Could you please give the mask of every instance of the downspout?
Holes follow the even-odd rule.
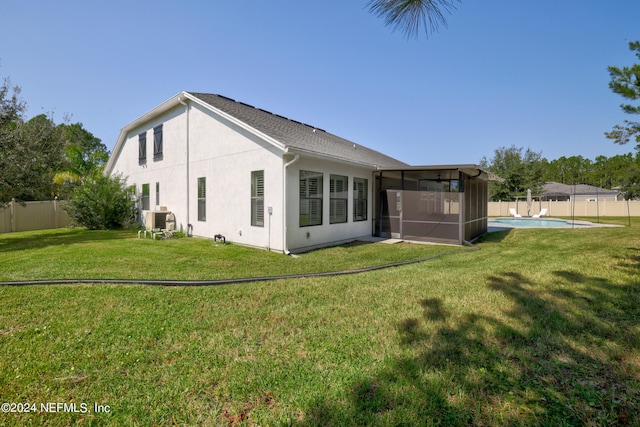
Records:
[[[289,255],[290,253],[288,249],[287,240],[287,184],[287,168],[291,165],[299,160],[299,154],[295,154],[294,158],[288,162],[283,165],[283,208],[282,212],[283,224],[283,254]]]
[[[179,98],[178,99],[179,103],[186,107],[186,230],[187,236],[190,236],[192,231],[190,221],[190,158],[189,145],[190,147],[189,138],[189,127],[190,123],[189,118],[189,111],[190,109],[188,103]]]
[[[466,236],[464,234],[465,229],[466,211],[465,197],[466,197],[465,179],[465,175],[462,171],[458,171],[459,173],[458,195],[459,205],[459,210],[460,210],[458,219],[459,223],[459,244],[463,244]]]

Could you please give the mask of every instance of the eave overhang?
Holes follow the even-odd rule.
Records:
[[[457,171],[462,172],[472,177],[477,177],[486,181],[497,182],[502,182],[505,180],[481,166],[473,164],[457,164],[455,165],[429,165],[417,166],[378,168],[381,171]]]

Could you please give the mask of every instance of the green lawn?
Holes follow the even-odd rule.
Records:
[[[87,404],[88,413],[0,413],[0,425],[230,425],[381,425],[640,425],[640,220],[634,219],[630,228],[518,230],[489,234],[477,246],[482,250],[453,253],[422,263],[354,275],[207,287],[158,287],[127,285],[79,285],[0,287],[0,394],[2,402],[43,403]],[[135,239],[130,232],[57,231],[0,235],[0,280],[82,277],[204,279],[333,270],[425,257],[451,249],[443,246],[365,244],[321,250],[295,257],[196,239],[157,241]],[[94,413],[94,404],[109,406],[109,412]]]
[[[96,231],[59,229],[36,232],[0,234],[0,281],[38,280],[49,279],[117,279],[208,280],[321,272],[361,268],[428,257],[446,251],[461,250],[451,246],[403,244],[395,245],[393,251],[377,245],[360,242],[314,251],[295,257],[287,257],[280,253],[202,239],[176,239],[162,240],[138,239],[136,233],[131,231]]]

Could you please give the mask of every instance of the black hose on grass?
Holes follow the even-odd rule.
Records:
[[[0,286],[56,285],[69,284],[127,284],[174,287],[201,286],[211,286],[279,280],[320,277],[326,277],[355,274],[379,270],[406,265],[428,261],[449,254],[473,251],[481,249],[468,242],[464,242],[470,248],[446,251],[429,257],[411,260],[355,269],[327,272],[305,273],[286,275],[264,276],[239,278],[212,280],[151,280],[119,279],[67,279],[45,280],[7,281],[0,282]]]

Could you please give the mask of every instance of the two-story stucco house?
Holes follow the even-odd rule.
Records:
[[[464,205],[465,180],[479,179],[486,183],[488,174],[475,165],[417,168],[322,130],[219,95],[188,92],[181,92],[123,128],[106,167],[106,174],[122,174],[141,196],[141,218],[143,222],[149,217],[146,213],[165,209],[175,215],[176,227],[192,235],[212,238],[219,233],[233,242],[285,252],[302,250],[374,235],[402,236],[402,215],[396,216],[400,191],[422,192],[415,215],[424,215],[425,222],[416,228],[416,217],[405,223],[419,239],[422,228],[426,238],[440,235],[432,230],[438,227],[449,227],[442,241],[459,243],[486,229],[486,184],[478,190],[484,193],[484,214],[468,220],[464,215],[471,210],[460,208],[459,199]],[[454,193],[456,197],[427,197],[429,191]],[[394,194],[394,209],[390,212],[386,194]],[[485,219],[469,233],[464,230],[481,217]],[[404,198],[413,200],[407,192]]]

